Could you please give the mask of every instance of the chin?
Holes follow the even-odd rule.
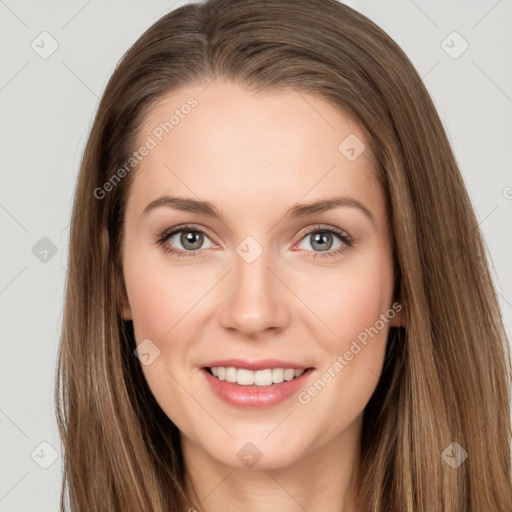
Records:
[[[267,429],[262,430],[260,426],[256,435],[247,434],[217,443],[213,446],[209,446],[210,441],[202,447],[214,458],[223,464],[235,468],[258,469],[276,469],[290,466],[300,459],[305,450],[305,446],[299,446],[299,439],[294,439],[292,435],[283,430],[280,437],[274,432],[268,437]]]

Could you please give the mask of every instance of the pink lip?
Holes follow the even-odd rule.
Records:
[[[212,390],[223,400],[229,404],[237,407],[258,409],[273,406],[283,401],[296,393],[304,386],[306,381],[314,370],[313,368],[308,368],[301,376],[282,383],[263,387],[257,386],[245,386],[220,380],[209,373],[208,369],[204,368],[200,371],[205,377]],[[239,368],[245,367],[232,364],[228,364],[224,361],[217,366],[233,366]],[[256,369],[278,367],[284,366],[268,366],[268,361],[265,366]],[[286,368],[293,368],[294,364],[283,367]]]
[[[217,367],[234,367],[238,369],[246,369],[254,371],[258,370],[279,368],[290,369],[306,369],[310,367],[292,362],[273,359],[266,359],[255,361],[251,361],[233,358],[235,359],[222,360],[218,360],[205,363],[203,366],[208,368]]]

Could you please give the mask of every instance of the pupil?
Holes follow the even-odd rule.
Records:
[[[315,233],[313,240],[312,246],[315,248],[315,244],[319,244],[317,248],[321,250],[321,251],[328,250],[328,247],[325,246],[330,244],[327,243],[332,240],[332,236],[330,233],[320,232],[316,234]]]
[[[192,250],[201,247],[203,239],[202,233],[194,232],[183,232],[181,238],[181,242],[184,247]]]

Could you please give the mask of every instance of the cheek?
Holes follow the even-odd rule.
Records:
[[[187,313],[207,290],[204,277],[198,273],[184,272],[168,264],[165,253],[152,252],[144,254],[131,253],[125,262],[125,270],[124,275],[137,343],[146,338],[161,340],[167,339],[170,335],[170,331]]]
[[[345,282],[342,290],[336,300],[332,300],[329,305],[333,320],[333,329],[336,333],[336,337],[345,345],[347,341],[365,337],[361,334],[373,326],[381,314],[385,312],[389,306],[385,285],[379,277],[375,278],[368,273],[364,275],[354,276]]]
[[[364,339],[364,333],[371,329],[379,319],[391,306],[393,287],[393,270],[390,258],[374,256],[354,265],[341,266],[338,272],[329,274],[318,272],[312,275],[308,285],[304,281],[304,291],[301,293],[307,297],[308,306],[313,310],[324,325],[323,330],[327,335],[322,335],[323,345],[327,352],[334,354],[347,349],[351,342],[359,336]],[[384,330],[379,322],[379,330]]]
[[[156,275],[146,272],[136,272],[126,279],[127,287],[132,315],[133,324],[137,344],[145,338],[156,339],[161,338],[166,331],[172,326],[173,320],[171,313],[172,309],[169,305],[175,303],[172,292],[163,285],[161,279],[157,279]]]
[[[308,293],[308,306],[317,313],[323,323],[316,321],[317,344],[324,354],[317,381],[299,397],[300,403],[307,404],[317,415],[330,423],[329,431],[335,432],[350,422],[363,410],[374,391],[380,376],[384,359],[391,318],[395,317],[392,309],[393,276],[392,259],[384,254],[379,254],[361,263],[342,270],[329,279],[319,274],[311,282],[315,282],[314,293]],[[336,409],[331,408],[333,403],[337,404]]]
[[[148,338],[157,348],[150,344],[150,355],[155,358],[148,364],[141,367],[147,383],[155,399],[165,412],[180,429],[191,429],[189,422],[201,424],[201,411],[191,407],[189,395],[183,392],[182,384],[187,380],[187,354],[190,349],[190,319],[194,312],[187,314],[204,293],[205,284],[195,278],[191,282],[190,275],[185,278],[184,273],[170,269],[169,265],[163,265],[156,257],[151,262],[151,256],[139,257],[132,253],[125,263],[125,281],[131,310],[135,339],[137,345]]]

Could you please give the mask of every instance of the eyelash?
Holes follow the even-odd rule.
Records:
[[[343,243],[340,247],[334,250],[322,252],[306,251],[309,253],[306,257],[313,259],[320,257],[324,258],[336,256],[340,254],[355,244],[355,239],[346,232],[338,228],[332,226],[328,227],[321,225],[315,225],[308,232],[303,234],[299,241],[307,236],[318,232],[335,234]],[[176,249],[165,243],[172,235],[184,231],[188,231],[203,234],[209,238],[207,233],[193,225],[185,224],[168,229],[160,234],[156,243],[161,246],[166,253],[172,254],[178,257],[196,257],[199,250],[187,251]]]

